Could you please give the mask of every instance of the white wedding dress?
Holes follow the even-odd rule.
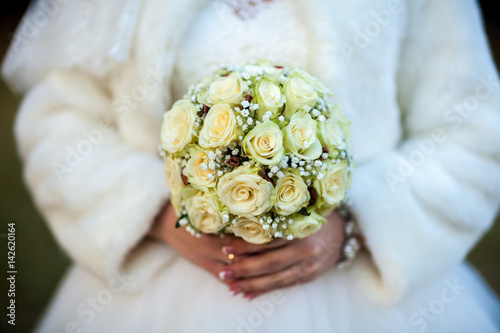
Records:
[[[381,332],[500,333],[500,305],[495,295],[471,267],[462,262],[468,251],[491,225],[500,201],[500,97],[498,80],[482,29],[478,9],[472,1],[376,1],[276,0],[262,5],[245,18],[225,2],[135,0],[88,3],[103,11],[85,20],[90,30],[106,26],[97,52],[75,60],[67,57],[90,38],[83,31],[81,39],[60,27],[78,22],[78,0],[70,1],[47,30],[59,37],[39,36],[8,55],[3,74],[17,90],[27,93],[16,124],[16,134],[26,167],[26,182],[60,244],[74,260],[36,332],[261,332],[334,333]],[[352,122],[352,149],[357,156],[352,189],[353,211],[365,236],[370,255],[363,253],[347,271],[331,270],[314,281],[258,297],[252,301],[230,295],[226,286],[203,270],[186,261],[166,245],[143,239],[155,215],[168,196],[161,160],[156,156],[162,112],[184,93],[188,87],[222,63],[237,64],[260,58],[304,68],[330,87]],[[53,56],[36,60],[26,54],[52,46]],[[125,26],[110,27],[109,18],[127,18]],[[87,155],[78,153],[83,141],[92,148]],[[123,31],[121,43],[113,44],[116,31]],[[75,43],[70,50],[56,46]],[[106,62],[87,62],[102,57]]]

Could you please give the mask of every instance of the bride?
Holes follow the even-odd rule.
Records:
[[[25,95],[14,130],[25,166],[25,180],[58,242],[74,261],[36,331],[43,332],[500,332],[500,306],[496,296],[463,258],[492,224],[500,202],[500,83],[485,39],[477,3],[465,0],[422,1],[252,0],[230,1],[174,0],[55,0],[35,2],[23,20],[4,63],[3,75],[15,90]],[[336,98],[352,122],[352,150],[356,156],[351,193],[351,213],[364,238],[363,249],[346,269],[335,268],[343,254],[345,217],[334,211],[321,231],[308,238],[253,246],[236,238],[205,235],[198,239],[175,227],[176,218],[169,201],[163,163],[157,154],[162,113],[194,83],[223,63],[234,65],[261,58],[307,70],[337,93]]]

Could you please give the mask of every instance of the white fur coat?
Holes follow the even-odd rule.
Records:
[[[280,31],[283,44],[278,53],[263,32],[252,40],[231,34],[229,22],[215,18],[203,20],[197,16],[199,12],[216,11],[203,1],[143,0],[136,21],[132,20],[133,33],[119,45],[128,45],[125,57],[108,57],[109,63],[102,72],[91,70],[87,61],[46,65],[36,59],[26,60],[24,69],[37,68],[36,76],[26,75],[22,66],[4,65],[4,75],[26,94],[17,119],[15,132],[25,167],[25,178],[37,204],[58,241],[76,263],[107,281],[122,269],[137,278],[127,291],[136,293],[176,255],[166,245],[143,240],[155,216],[169,195],[165,180],[163,163],[157,154],[161,116],[184,87],[171,81],[174,76],[187,82],[199,79],[220,62],[238,63],[258,55],[302,67],[318,77],[334,91],[352,122],[353,146],[356,162],[351,195],[354,203],[353,212],[361,227],[370,253],[359,257],[348,273],[364,292],[382,303],[396,302],[409,292],[425,286],[459,264],[493,221],[500,201],[500,84],[486,41],[477,5],[470,0],[416,1],[356,1],[295,0],[293,10],[301,24],[295,33]],[[60,37],[40,36],[47,47],[59,57],[73,51],[56,44],[73,39],[59,30]],[[214,39],[212,47],[207,47],[206,38],[189,33],[201,24],[200,34],[227,31],[227,40]],[[33,52],[42,46],[28,41],[24,52]],[[247,48],[249,43],[258,43],[257,51]]]

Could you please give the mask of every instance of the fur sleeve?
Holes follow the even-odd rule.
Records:
[[[142,280],[169,256],[164,254],[166,247],[155,243],[140,242],[148,231],[154,218],[168,198],[168,191],[165,179],[163,162],[156,154],[132,147],[122,139],[111,117],[110,99],[101,81],[77,69],[69,71],[54,71],[28,93],[20,109],[15,128],[20,154],[25,163],[25,179],[37,205],[59,243],[75,262],[89,269],[109,283],[113,282],[125,267],[127,276],[132,277],[129,286],[131,290],[140,285]],[[156,251],[164,253],[154,260],[149,256]],[[145,258],[138,253],[149,253]]]
[[[372,258],[362,257],[352,269],[352,273],[375,298],[383,302],[395,302],[410,290],[416,291],[427,282],[437,278],[460,262],[494,221],[500,198],[500,85],[488,47],[477,6],[474,1],[464,0],[413,2],[410,6],[407,37],[402,42],[398,83],[398,100],[402,113],[402,121],[405,137],[398,146],[357,167],[353,175],[352,197],[354,201],[354,212],[365,234]]]

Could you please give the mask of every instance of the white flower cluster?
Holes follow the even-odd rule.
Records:
[[[339,106],[330,104],[328,97],[332,94],[316,79],[300,69],[282,68],[264,60],[240,66],[224,66],[199,83],[189,87],[188,93],[163,115],[160,155],[165,159],[168,185],[171,191],[171,199],[179,216],[178,226],[185,226],[188,231],[198,236],[202,233],[233,233],[249,242],[259,244],[271,241],[273,237],[290,239],[306,237],[315,232],[327,221],[322,217],[343,201],[350,182],[352,163],[348,142],[350,123]]]

